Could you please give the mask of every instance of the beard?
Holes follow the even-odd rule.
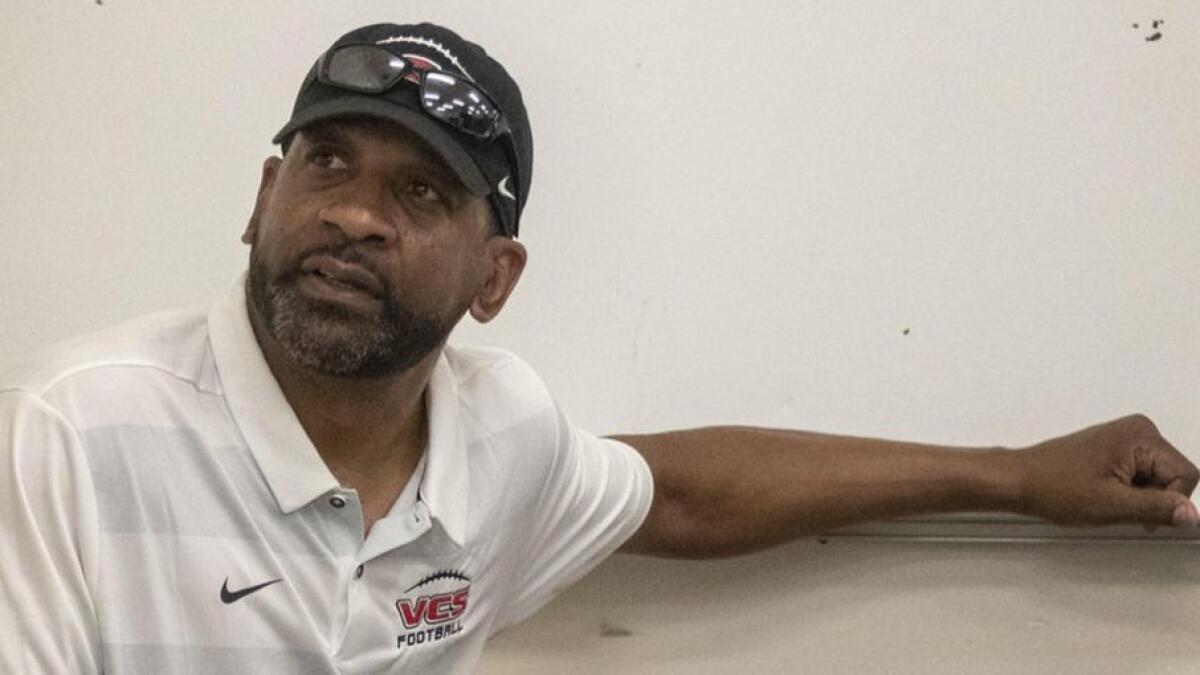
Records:
[[[323,375],[344,378],[380,378],[405,372],[444,342],[461,312],[446,320],[421,314],[405,305],[397,296],[392,286],[382,278],[381,309],[376,315],[364,315],[335,304],[305,297],[298,289],[298,283],[305,273],[297,265],[272,277],[265,263],[257,253],[257,246],[252,246],[248,276],[249,297],[266,330],[295,364]],[[369,258],[354,243],[311,251],[308,255],[324,253],[371,269]]]

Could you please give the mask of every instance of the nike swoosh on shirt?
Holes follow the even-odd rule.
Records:
[[[238,600],[255,592],[282,580],[283,579],[276,579],[235,591],[228,590],[228,577],[226,577],[220,592],[220,598],[224,604],[230,604]]]

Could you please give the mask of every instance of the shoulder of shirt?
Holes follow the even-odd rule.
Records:
[[[453,346],[447,345],[444,351],[457,387],[460,409],[473,417],[476,423],[493,431],[534,418],[541,418],[548,422],[557,417],[557,406],[546,385],[530,365],[513,353],[498,348]]]
[[[22,391],[39,397],[80,375],[92,373],[99,369],[155,369],[199,386],[201,366],[208,358],[207,307],[198,306],[163,311],[139,317],[116,326],[71,338],[44,348],[8,371],[0,374],[0,391]]]

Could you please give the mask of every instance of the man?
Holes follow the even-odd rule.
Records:
[[[529,367],[503,351],[449,348],[445,337],[466,312],[483,323],[497,316],[519,280],[528,255],[516,237],[532,174],[532,137],[519,90],[500,64],[444,27],[373,25],[346,34],[321,56],[302,85],[291,119],[276,136],[284,155],[267,159],[244,240],[251,247],[248,275],[211,310],[164,313],[60,346],[0,381],[0,577],[4,591],[0,672],[440,673],[470,671],[489,635],[527,616],[614,550],[683,557],[733,555],[865,520],[939,511],[1002,509],[1067,524],[1195,525],[1200,518],[1189,499],[1198,471],[1141,416],[1131,416],[1015,451],[958,449],[782,430],[717,428],[601,439],[573,426]]]

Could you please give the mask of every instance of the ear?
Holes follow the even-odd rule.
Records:
[[[270,191],[275,181],[282,161],[280,157],[271,156],[264,161],[254,208],[240,241],[246,244],[252,244],[257,234],[260,219],[268,201]]]
[[[513,239],[502,236],[492,236],[486,244],[486,255],[491,265],[489,274],[478,290],[469,308],[472,317],[481,323],[486,323],[498,315],[519,280],[527,260],[527,253],[524,245]]]

